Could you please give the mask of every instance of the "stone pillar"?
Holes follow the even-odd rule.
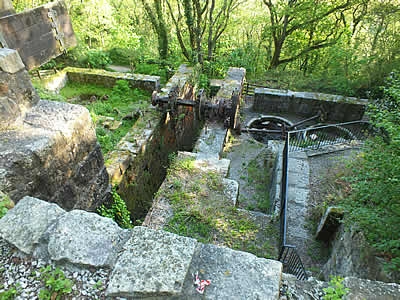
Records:
[[[12,1],[10,0],[0,0],[0,17],[3,17],[9,15],[15,14],[15,10],[12,4]]]
[[[0,51],[0,130],[10,128],[23,119],[27,111],[39,101],[39,97],[32,85],[28,74],[22,61],[17,51],[11,49],[1,48]]]

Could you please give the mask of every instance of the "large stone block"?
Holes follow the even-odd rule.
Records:
[[[103,157],[97,142],[93,123],[87,109],[81,106],[49,101],[40,101],[27,115],[21,128],[0,132],[0,189],[9,194],[12,200],[17,201],[27,194],[51,202],[56,202],[62,207],[69,210],[73,208],[78,209],[93,210],[102,203],[107,195],[109,185],[108,180],[108,175],[104,167]]]
[[[17,247],[21,251],[28,254],[32,254],[35,247],[39,245],[41,238],[49,226],[55,222],[57,218],[63,215],[66,212],[58,206],[38,199],[27,196],[20,200],[16,206],[7,213],[4,217],[0,219],[0,237],[1,237]]]
[[[195,254],[184,285],[184,291],[185,299],[270,299],[268,300],[278,299],[282,273],[282,264],[277,261],[259,258],[252,254],[212,245],[201,245],[199,251]],[[195,289],[191,274],[198,272],[201,279],[207,279],[212,282],[206,289],[204,295],[200,295]]]
[[[112,219],[102,217],[97,214],[78,210],[74,210],[61,216],[55,226],[49,229],[48,234],[49,238],[48,245],[48,251],[51,259],[57,261],[61,261],[79,265],[87,265],[97,267],[112,267],[122,246],[130,236],[130,231],[121,229]]]
[[[5,48],[1,48],[0,51],[0,67],[1,71],[2,71],[13,74],[25,68],[24,64],[19,56],[17,51],[10,49]]]
[[[140,297],[169,296],[176,296],[181,294],[184,281],[194,254],[197,243],[194,239],[183,237],[167,232],[154,230],[143,227],[134,227],[132,236],[125,246],[125,251],[120,255],[112,273],[106,294],[107,296]]]

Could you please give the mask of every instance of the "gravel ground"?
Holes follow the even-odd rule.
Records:
[[[0,299],[3,299],[2,292],[15,288],[19,292],[15,299],[37,299],[41,289],[45,287],[42,279],[41,281],[41,269],[49,265],[49,263],[43,260],[30,257],[23,254],[7,242],[0,238]],[[105,299],[105,291],[109,278],[110,270],[104,269],[96,269],[91,270],[66,268],[60,267],[64,272],[66,278],[72,280],[73,284],[71,293],[66,295],[65,299]]]

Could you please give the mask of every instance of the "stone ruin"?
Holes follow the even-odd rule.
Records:
[[[31,83],[27,70],[40,65],[63,52],[68,47],[72,46],[76,43],[64,2],[55,2],[20,14],[3,16],[0,20],[1,33],[0,40],[3,47],[13,47],[14,49],[0,48],[0,190],[8,194],[15,203],[28,194],[50,202],[55,202],[65,209],[70,210],[76,208],[88,210],[94,210],[109,198],[109,182],[100,147],[97,141],[93,123],[87,109],[81,106],[40,100],[38,95]],[[42,41],[34,45],[26,41],[27,37],[34,41]]]

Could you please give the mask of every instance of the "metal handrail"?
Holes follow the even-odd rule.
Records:
[[[360,142],[364,140],[372,133],[374,129],[369,122],[363,121],[354,121],[350,122],[325,125],[309,127],[305,129],[289,131],[288,135],[290,139],[289,152],[312,150],[317,150],[324,146],[356,142]]]
[[[289,134],[285,141],[285,145],[283,150],[282,169],[281,191],[280,196],[281,196],[280,207],[280,250],[278,260],[282,262],[285,271],[296,276],[300,280],[304,280],[308,278],[306,271],[299,255],[296,250],[295,246],[286,244],[287,226],[287,214],[288,180],[288,168],[289,146]]]
[[[294,275],[300,280],[306,280],[308,277],[300,256],[296,250],[296,246],[286,244],[287,226],[288,187],[288,168],[289,152],[302,151],[311,149],[315,150],[320,148],[325,145],[332,145],[347,142],[364,140],[377,130],[369,123],[365,121],[354,121],[350,122],[309,127],[307,129],[297,130],[287,132],[285,139],[285,145],[283,151],[282,166],[282,170],[280,212],[280,251],[278,260],[283,263],[284,271]],[[329,131],[333,129],[336,131],[336,135]],[[311,136],[313,134],[316,136]]]

